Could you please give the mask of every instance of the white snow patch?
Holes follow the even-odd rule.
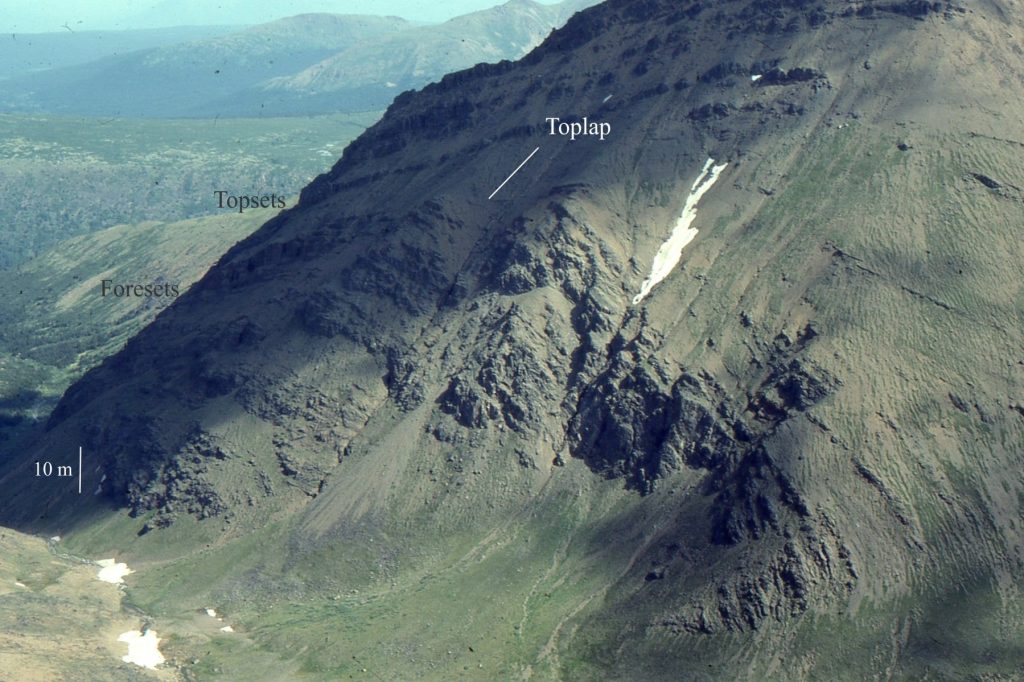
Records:
[[[19,587],[26,588],[27,588],[27,585],[17,581],[16,580],[14,584]]]
[[[50,542],[56,543],[60,543],[61,537],[59,536],[54,536],[50,538]]]
[[[763,76],[762,74],[758,74],[756,75],[751,75],[751,78],[750,76],[752,82],[756,82],[762,78]]]
[[[114,558],[100,560],[96,562],[101,568],[97,575],[98,579],[102,581],[114,584],[123,584],[123,577],[132,573],[135,571],[130,570],[125,563],[117,563]]]
[[[206,615],[207,615],[212,618],[218,618],[217,614],[215,610],[211,608],[206,608],[205,611]]]
[[[233,626],[227,625],[221,628],[220,627],[220,631],[228,633],[233,633],[234,631],[232,627]]]
[[[393,82],[388,81],[387,83],[386,81],[386,87],[390,88],[394,88],[397,87],[397,84]]]
[[[631,302],[635,305],[642,301],[652,289],[672,271],[680,259],[683,248],[696,236],[699,230],[690,227],[696,216],[696,207],[701,198],[713,186],[722,170],[729,164],[714,165],[714,160],[709,158],[697,179],[693,184],[681,215],[668,239],[661,246],[654,257],[650,275],[643,283],[639,292]]]
[[[165,659],[158,649],[159,642],[161,641],[153,630],[148,630],[144,633],[139,631],[129,631],[121,634],[118,638],[118,642],[124,642],[128,644],[128,654],[122,657],[123,661],[143,667],[152,669],[163,663]]]
[[[608,102],[613,96],[612,94],[608,94],[602,101],[602,104]]]

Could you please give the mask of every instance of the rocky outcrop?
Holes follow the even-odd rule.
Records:
[[[744,570],[732,579],[719,585],[675,612],[664,615],[652,628],[658,630],[663,629],[673,633],[706,636],[729,632],[736,633],[760,630],[770,623],[785,623],[804,613],[814,605],[849,596],[856,587],[858,573],[851,560],[849,550],[826,525],[821,532],[808,534],[800,538],[788,538],[779,553],[768,560],[759,572]]]
[[[755,81],[756,86],[761,87],[777,85],[786,85],[818,80],[827,80],[827,76],[822,72],[814,68],[802,67],[797,67],[787,70],[776,67],[765,71],[759,80]]]
[[[657,478],[684,465],[714,470],[719,481],[728,480],[732,473],[742,472],[742,478],[722,487],[720,507],[745,519],[722,518],[719,538],[732,543],[746,534],[740,527],[760,528],[774,519],[773,505],[751,481],[778,477],[757,444],[784,422],[810,409],[835,391],[841,382],[799,356],[816,333],[810,325],[798,343],[779,341],[762,363],[768,370],[763,380],[753,388],[749,402],[738,401],[707,372],[697,376],[685,371],[677,376],[669,368],[650,361],[642,364],[644,342],[641,336],[615,353],[607,370],[583,393],[568,433],[573,453],[587,461],[594,469],[610,476],[623,476],[637,489],[650,491]],[[799,509],[789,484],[779,480],[772,496]]]
[[[229,513],[229,509],[215,487],[204,477],[211,460],[223,460],[229,457],[228,453],[203,433],[197,432],[176,454],[174,458],[165,463],[153,462],[149,468],[135,467],[131,473],[131,478],[126,487],[126,501],[132,515],[136,516],[151,512],[156,512],[149,524],[149,528],[169,526],[179,514],[187,514],[202,519]]]

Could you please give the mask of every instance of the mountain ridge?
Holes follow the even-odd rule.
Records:
[[[38,73],[8,81],[11,94],[5,108],[17,110],[39,109],[56,113],[73,113],[97,116],[157,116],[168,117],[197,116],[191,110],[197,102],[207,102],[246,85],[287,73],[323,58],[355,40],[366,40],[411,26],[402,19],[368,16],[307,15],[283,19],[221,36],[103,58],[95,62]],[[211,117],[219,112],[206,113]]]
[[[425,84],[449,71],[483,61],[520,56],[577,9],[593,3],[588,0],[570,0],[554,5],[520,3],[501,5],[460,17],[438,25],[418,26],[398,17],[321,14],[297,15],[222,36],[109,57],[94,62],[11,78],[3,108],[13,111],[40,111],[106,116],[182,117],[306,115],[382,110],[399,91]]]
[[[0,56],[0,77],[5,78],[33,71],[84,63],[114,54],[220,35],[238,30],[231,26],[181,26],[163,30],[155,29],[121,30],[103,31],[99,30],[56,33],[18,33],[12,40],[17,45],[10,45]]]

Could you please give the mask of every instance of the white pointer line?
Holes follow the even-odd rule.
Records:
[[[82,446],[79,447],[78,480],[78,494],[82,494]]]
[[[498,187],[488,198],[489,200],[503,188],[507,183],[539,150],[539,145],[529,155]]]

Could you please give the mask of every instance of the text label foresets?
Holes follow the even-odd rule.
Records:
[[[585,116],[579,121],[563,121],[557,117],[549,117],[544,120],[549,123],[550,129],[549,135],[568,136],[572,142],[578,137],[595,136],[602,142],[611,131],[611,124],[607,122],[591,121]]]
[[[245,195],[239,196],[233,195],[224,190],[217,190],[213,192],[217,198],[218,208],[225,208],[236,210],[242,214],[246,209],[267,208],[275,208],[282,209],[286,207],[286,203],[285,199],[274,194],[266,195]]]
[[[179,295],[179,286],[175,284],[158,283],[154,284],[119,284],[105,278],[101,284],[101,296],[126,297],[175,297]]]

